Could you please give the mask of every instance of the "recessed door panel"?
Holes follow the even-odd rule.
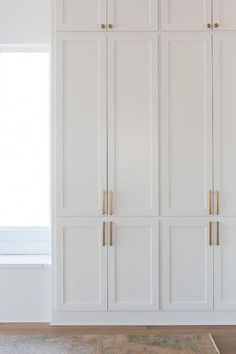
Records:
[[[102,35],[74,34],[63,34],[58,36],[57,45],[56,82],[57,96],[56,101],[55,124],[56,128],[57,164],[56,182],[57,190],[57,216],[97,216],[102,214],[104,207],[103,193],[106,189],[106,77],[106,40]]]
[[[236,4],[235,0],[213,0],[213,19],[214,25],[218,23],[218,28],[213,28],[218,31],[223,30],[235,30],[236,28]]]
[[[204,220],[177,220],[163,221],[162,232],[162,310],[213,310],[213,243],[210,247],[210,232],[208,222]],[[213,241],[213,227],[211,236]]]
[[[158,70],[157,47],[157,36],[148,34],[122,34],[114,35],[109,36],[108,53],[109,60],[108,69],[108,114],[109,136],[109,172],[108,177],[109,191],[113,191],[113,213],[117,216],[145,216],[158,215],[158,109],[157,105],[158,95],[158,87],[157,74]]]
[[[102,221],[95,219],[77,219],[65,218],[64,220],[60,219],[57,222],[57,251],[55,260],[57,265],[57,286],[56,291],[57,305],[59,310],[68,311],[75,311],[106,310],[107,306],[107,246],[103,244],[103,238]]]
[[[211,0],[161,0],[161,26],[162,30],[187,30],[191,31],[208,30],[207,23],[211,24],[212,20],[211,9]]]
[[[161,48],[162,52],[161,69],[161,105],[162,113],[161,117],[162,161],[162,211],[164,215],[183,216],[207,216],[209,211],[209,192],[212,188],[212,68],[211,34],[173,33],[171,34],[163,34]]]
[[[213,78],[214,86],[214,137],[214,162],[215,168],[214,170],[215,190],[219,192],[219,204],[218,208],[221,215],[230,216],[236,216],[236,141],[235,137],[236,125],[236,65],[236,35],[227,33],[218,33],[214,35],[214,74]]]
[[[112,235],[112,245],[108,245],[108,265],[109,301],[109,310],[157,310],[159,306],[158,303],[158,285],[159,277],[158,273],[159,255],[159,247],[158,222],[145,219],[141,221],[136,219],[120,220],[115,219],[112,224],[112,228],[110,228],[110,239]]]

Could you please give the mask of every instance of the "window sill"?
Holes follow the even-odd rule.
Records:
[[[43,268],[43,269],[47,268],[51,268],[51,255],[0,255],[0,268]]]

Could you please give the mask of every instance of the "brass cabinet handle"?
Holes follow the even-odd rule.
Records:
[[[113,27],[113,25],[112,24],[108,24],[107,28],[108,26],[108,29],[112,29]]]
[[[209,246],[212,246],[213,245],[212,232],[212,222],[209,222]]]
[[[220,192],[218,191],[216,191],[216,214],[219,215],[220,213]]]
[[[207,26],[207,28],[212,28],[213,27],[211,23],[208,23]]]
[[[110,222],[110,246],[113,246],[113,224],[114,223]]]
[[[101,28],[104,29],[106,28],[106,25],[105,24],[101,24]]]
[[[212,215],[212,192],[210,189],[209,194],[209,215]]]
[[[216,233],[217,237],[216,235],[217,241],[217,246],[221,245],[220,244],[220,224],[218,220],[217,223],[217,228]]]
[[[109,193],[109,214],[112,215],[113,215],[113,193],[111,190]]]
[[[102,193],[102,215],[105,215],[106,213],[106,193],[104,190]]]
[[[220,24],[219,26],[219,23],[215,23],[214,26],[215,28],[219,28]]]
[[[106,244],[106,222],[102,222],[102,243],[104,247]]]

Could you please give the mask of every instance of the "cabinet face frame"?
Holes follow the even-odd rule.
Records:
[[[108,310],[113,311],[150,311],[159,310],[159,221],[153,220],[153,218],[143,218],[142,220],[135,218],[112,218],[112,223],[109,229],[109,241],[112,233],[112,246],[110,246],[108,241]],[[139,231],[149,231],[150,233],[149,237],[143,236],[142,242],[146,239],[148,243],[146,246],[146,252],[149,248],[149,256],[144,261],[151,264],[147,265],[149,268],[149,286],[150,296],[149,301],[140,301],[139,299],[135,299],[127,301],[119,301],[118,297],[122,292],[124,296],[124,288],[119,290],[119,272],[118,265],[124,262],[124,257],[119,260],[119,248],[122,256],[124,253],[128,256],[127,252],[138,251],[142,253],[145,249],[145,244],[137,251],[138,241],[135,245],[135,229]],[[132,266],[131,267],[132,259],[131,257],[128,261],[126,257],[126,263],[122,264],[122,268],[125,268],[127,273],[131,268],[137,268]],[[138,273],[136,274],[136,281],[139,276],[145,278],[147,272],[139,269]],[[126,236],[122,235],[122,230],[127,235],[131,236],[131,240],[127,240]],[[127,286],[126,285],[127,292],[125,296],[129,297]],[[119,239],[119,230],[121,233]],[[136,253],[136,261],[138,259]],[[127,241],[128,243],[123,243]]]
[[[214,130],[214,187],[215,191],[219,191],[219,213],[223,216],[236,216],[236,199],[231,195],[236,195],[236,189],[233,176],[231,179],[231,189],[224,188],[224,174],[225,170],[224,165],[227,161],[228,167],[227,169],[228,175],[235,171],[236,158],[233,156],[236,145],[234,135],[234,131],[236,128],[236,124],[234,119],[236,107],[235,101],[231,94],[224,93],[224,84],[229,87],[231,78],[236,85],[236,70],[234,66],[230,72],[230,77],[227,81],[222,82],[222,70],[230,70],[230,65],[234,65],[232,55],[223,56],[224,45],[232,45],[236,56],[236,34],[232,32],[219,33],[221,32],[213,34],[213,68],[214,72],[213,77],[213,88]],[[223,98],[231,100],[229,103],[223,101]],[[230,87],[230,93],[234,92],[234,87]],[[229,204],[227,204],[227,195],[229,199],[231,199]],[[223,157],[224,149],[227,149]],[[227,188],[227,182],[226,180],[225,185]],[[226,123],[230,124],[227,127]],[[227,129],[227,133],[225,134],[226,129]],[[231,105],[230,103],[234,101]]]
[[[106,0],[93,0],[95,4],[96,1],[97,3],[98,10],[97,17],[97,23],[80,24],[79,21],[71,23],[67,23],[65,20],[66,2],[69,0],[53,0],[54,8],[54,26],[57,32],[58,31],[99,31],[104,32],[104,29],[101,28],[101,25],[107,23],[107,18],[106,14],[107,8]],[[73,4],[73,1],[76,7],[76,3],[81,2],[81,4],[85,3],[88,1],[86,0],[70,0]]]
[[[213,162],[212,145],[212,56],[211,33],[194,33],[180,32],[178,33],[162,33],[161,42],[161,93],[160,97],[161,103],[161,145],[162,155],[161,159],[162,179],[162,216],[209,216],[209,192],[213,187],[213,181],[212,166]],[[192,200],[192,206],[190,198],[187,205],[180,205],[179,198],[177,202],[174,199],[173,187],[176,181],[173,177],[171,161],[176,161],[172,155],[175,151],[172,145],[174,132],[171,126],[175,124],[175,128],[179,140],[182,133],[183,138],[189,139],[188,133],[183,126],[181,132],[176,122],[172,117],[174,108],[169,106],[173,100],[171,80],[170,74],[171,70],[170,65],[170,56],[171,48],[170,44],[178,44],[182,45],[189,42],[191,44],[203,43],[204,47],[204,70],[204,87],[203,92],[205,92],[203,101],[204,105],[202,109],[206,115],[203,121],[205,134],[204,135],[204,146],[200,146],[203,150],[201,157],[205,158],[199,161],[204,168],[204,172],[201,177],[203,182],[201,186],[202,202],[202,206],[196,206],[195,200]],[[182,182],[182,191],[184,191],[187,184]],[[177,83],[180,85],[179,77]],[[179,167],[180,173],[183,169]],[[186,92],[186,82],[184,88]],[[196,178],[193,174],[191,178]],[[177,180],[180,185],[181,180]]]
[[[158,38],[156,34],[143,33],[141,34],[128,33],[124,34],[111,34],[108,38],[108,123],[108,190],[113,192],[113,214],[116,216],[158,216],[159,212],[159,167],[158,158],[159,154],[158,141]],[[116,63],[118,66],[118,61],[116,56],[117,50],[117,46],[121,43],[129,43],[146,43],[149,45],[150,61],[151,64],[149,70],[150,74],[149,119],[149,123],[150,127],[149,131],[150,153],[149,186],[149,206],[142,207],[138,208],[119,206],[117,200],[117,194],[116,187],[117,183],[116,154],[116,125],[118,121],[116,93],[117,93],[115,75],[116,77]],[[131,139],[127,144],[127,150],[129,146]],[[140,193],[140,188],[136,190]],[[125,169],[123,173],[127,173]]]
[[[103,193],[107,188],[107,149],[106,94],[106,36],[101,34],[69,33],[59,33],[57,36],[56,53],[57,59],[55,63],[54,83],[56,92],[55,104],[54,121],[54,128],[56,131],[54,144],[56,153],[55,160],[56,158],[56,173],[54,178],[56,187],[56,216],[101,216],[103,213]],[[75,45],[80,44],[98,44],[99,52],[98,64],[99,68],[98,91],[98,99],[100,111],[98,112],[97,125],[98,150],[97,172],[98,176],[97,205],[92,208],[86,208],[74,206],[67,206],[65,202],[66,197],[65,176],[65,153],[64,151],[66,146],[64,139],[66,120],[70,121],[70,115],[67,117],[65,113],[64,102],[66,91],[64,86],[65,66],[64,61],[66,44]],[[76,161],[76,150],[69,155],[70,159],[74,158]],[[70,196],[72,194],[68,192]],[[75,123],[75,118],[73,118]]]
[[[103,246],[103,225],[101,220],[96,218],[58,218],[55,227],[54,249],[55,254],[56,274],[54,288],[54,297],[56,304],[57,311],[107,311],[107,246]],[[99,256],[99,264],[88,264],[87,266],[93,266],[97,269],[99,266],[99,288],[98,290],[100,301],[93,303],[92,302],[74,303],[66,302],[65,296],[66,288],[65,269],[66,265],[65,252],[66,230],[78,230],[83,229],[91,230],[89,229],[97,230],[99,238],[98,242],[99,250],[98,248]],[[86,270],[86,265],[84,269]]]
[[[214,254],[214,310],[236,310],[236,292],[235,269],[235,261],[236,239],[236,223],[235,219],[229,218],[219,218],[219,224],[218,233],[219,244],[217,247],[217,240],[215,241]],[[225,291],[229,290],[229,286],[234,291],[235,297],[233,301],[226,300],[224,295]],[[228,289],[224,286],[226,285],[225,278],[228,283]],[[231,281],[228,279],[230,271],[230,277]],[[215,224],[215,234],[217,229]],[[233,240],[234,244],[231,243]],[[232,291],[229,292],[232,294]]]
[[[191,218],[182,218],[180,219],[174,218],[162,220],[161,227],[161,282],[162,292],[161,309],[165,311],[166,310],[213,310],[213,257],[214,245],[210,246],[209,232],[210,232],[209,222],[207,219],[199,218],[195,219]],[[171,267],[174,255],[171,243],[172,237],[172,230],[187,229],[204,229],[205,234],[204,238],[205,256],[205,274],[202,274],[205,279],[204,284],[205,282],[205,301],[174,301],[173,296],[173,289],[172,287],[173,275],[171,271]],[[189,252],[184,243],[181,247],[180,241],[175,241],[175,245],[181,248],[180,256],[181,258],[181,252]],[[179,282],[180,290],[184,283],[181,283],[181,279],[175,279],[175,283]],[[193,274],[188,274],[194,283],[196,279]],[[187,272],[190,268],[187,268],[183,271]],[[213,236],[213,224],[212,226],[212,238]],[[192,285],[189,283],[184,285],[187,286]],[[173,238],[174,240],[174,233]]]
[[[113,30],[116,31],[158,31],[158,0],[138,0],[141,1],[148,7],[149,14],[148,15],[149,19],[149,23],[143,24],[132,24],[130,20],[120,24],[118,17],[119,12],[118,8],[118,4],[120,0],[107,0],[107,9],[108,7],[107,14],[108,22],[113,25]],[[133,17],[135,16],[135,10],[132,10],[131,5],[129,5],[129,0],[122,0],[126,6],[126,11],[128,6],[130,8],[129,10]],[[141,13],[141,8],[140,11]]]
[[[170,23],[170,10],[169,8],[171,4],[170,0],[160,0],[160,7],[161,27],[162,31],[209,31],[212,29],[208,29],[207,25],[212,23],[212,0],[192,0],[192,3],[199,3],[199,6],[202,5],[202,16],[203,16],[202,20],[197,23],[191,22],[191,18],[190,18],[188,13],[183,9],[179,8],[180,13],[183,17],[179,23]],[[187,17],[190,20],[186,23],[184,21]],[[178,3],[178,0],[175,0],[176,4]],[[189,4],[191,0],[188,0]],[[194,11],[194,15],[197,13]],[[191,7],[194,8],[194,6]]]
[[[234,1],[226,0],[213,0],[213,24],[217,23],[218,25],[219,23],[219,27],[215,28],[214,27],[214,31],[223,31],[227,30],[231,31],[236,30],[236,4]],[[231,16],[234,14],[234,19],[224,18],[224,10],[228,9],[229,12]],[[226,9],[226,4],[227,6],[227,8]]]

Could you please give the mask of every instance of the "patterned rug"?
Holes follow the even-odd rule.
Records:
[[[67,336],[48,334],[50,335],[0,335],[0,353],[23,354],[72,354],[76,353],[83,354],[132,354],[141,353],[149,354],[153,353],[168,354],[215,354],[219,353],[210,335],[189,335],[173,336],[167,335],[163,336],[159,335],[65,335]]]

